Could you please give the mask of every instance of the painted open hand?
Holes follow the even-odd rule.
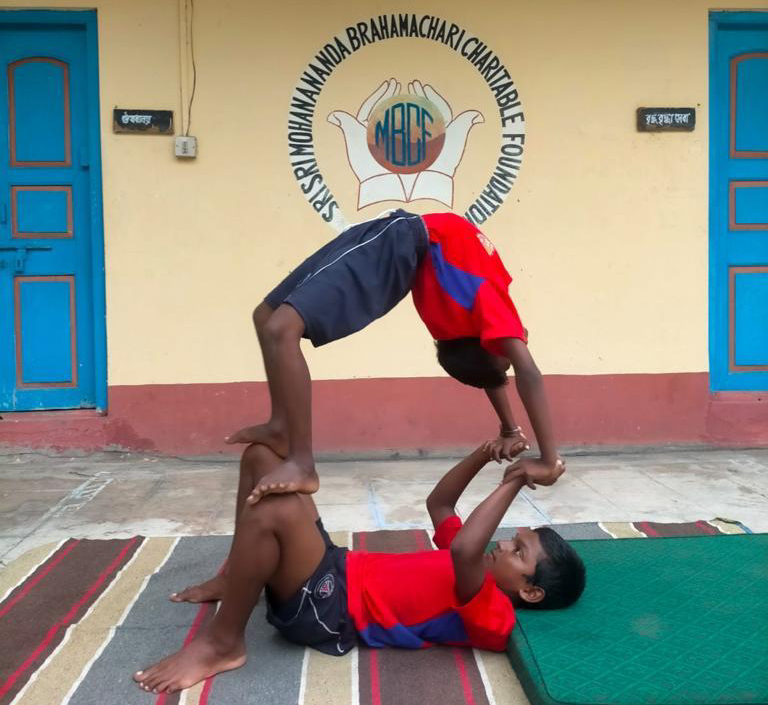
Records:
[[[454,117],[450,105],[431,85],[415,80],[408,85],[408,93],[425,98],[434,104],[442,115],[445,125],[445,142],[440,154],[427,170],[419,173],[412,191],[410,200],[425,198],[437,200],[452,208],[453,204],[453,178],[463,156],[469,133],[474,125],[485,122],[483,116],[478,110],[467,110]]]
[[[441,152],[427,169],[414,173],[396,173],[380,163],[374,158],[368,146],[368,127],[371,116],[379,103],[400,94],[401,86],[393,77],[378,86],[365,100],[355,116],[343,110],[332,111],[328,116],[328,121],[341,129],[344,136],[349,163],[359,182],[358,209],[378,202],[390,200],[407,202],[418,199],[432,199],[440,201],[450,208],[453,204],[453,178],[464,152],[469,132],[474,125],[484,121],[482,114],[475,110],[467,110],[454,117],[450,105],[431,85],[415,80],[408,85],[408,94],[429,100],[440,112],[445,125],[445,139]]]
[[[341,129],[344,136],[349,163],[360,184],[358,196],[358,209],[374,203],[386,200],[407,201],[404,185],[398,176],[376,161],[368,148],[367,132],[370,116],[380,102],[399,94],[402,85],[392,78],[383,83],[366,98],[355,116],[341,110],[334,111],[329,114],[327,120]]]

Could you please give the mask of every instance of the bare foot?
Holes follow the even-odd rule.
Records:
[[[277,454],[282,457],[286,457],[289,451],[288,438],[287,433],[280,427],[271,423],[264,424],[246,427],[239,430],[224,439],[227,444],[243,444],[260,443],[269,447]]]
[[[178,603],[183,602],[198,603],[212,601],[217,601],[222,599],[226,583],[226,576],[222,574],[214,577],[197,585],[190,586],[179,592],[171,593],[170,600]]]
[[[244,642],[240,641],[237,645],[231,648],[225,648],[204,632],[179,651],[144,670],[136,672],[133,676],[139,687],[148,692],[159,693],[167,692],[172,693],[189,687],[219,673],[238,668],[244,664],[246,659]]]
[[[308,466],[300,464],[294,460],[289,459],[284,462],[275,470],[262,478],[246,500],[248,504],[253,505],[266,495],[277,493],[290,493],[295,492],[309,494],[316,492],[319,486],[319,479],[313,465]]]

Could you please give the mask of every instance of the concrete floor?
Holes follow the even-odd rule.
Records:
[[[75,457],[26,453],[0,455],[0,565],[5,565],[32,547],[70,537],[120,537],[132,535],[175,535],[222,534],[231,533],[238,464],[225,460],[190,460],[112,453]],[[695,450],[568,456],[568,471],[554,487],[523,491],[504,519],[503,526],[599,521],[684,521],[719,517],[741,521],[754,531],[768,531],[768,450]],[[438,478],[456,461],[431,459],[425,460],[333,462],[319,464],[321,487],[315,498],[327,529],[332,531],[413,528],[430,526],[423,500]],[[491,463],[469,487],[458,508],[464,515],[499,482],[502,467]]]

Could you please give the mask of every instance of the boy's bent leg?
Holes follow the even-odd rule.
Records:
[[[300,347],[300,342],[305,329],[304,320],[291,305],[281,304],[264,327],[263,354],[276,395],[284,402],[289,444],[289,454],[280,465],[259,483],[248,501],[255,504],[263,496],[274,493],[298,492],[310,494],[316,491],[319,484],[312,453],[311,416],[311,381],[308,368]]]
[[[134,674],[134,678],[144,690],[156,692],[173,692],[193,685],[220,672],[240,667],[246,660],[244,639],[245,627],[262,589],[267,583],[280,600],[296,593],[315,571],[325,555],[326,547],[304,499],[294,494],[266,497],[255,507],[246,506],[240,516],[231,553],[224,597],[219,610],[210,624],[193,641],[176,653],[148,668]]]
[[[282,457],[286,457],[288,453],[288,440],[284,401],[276,391],[274,385],[273,374],[264,355],[264,329],[274,310],[265,300],[253,311],[253,322],[262,352],[270,395],[271,407],[271,415],[269,421],[263,424],[243,428],[224,439],[228,444],[247,443],[260,443],[268,446]]]
[[[262,444],[252,444],[246,448],[241,457],[240,472],[235,512],[235,525],[246,505],[246,500],[251,493],[262,480],[270,475],[275,469],[279,467],[284,458],[276,453],[272,448]],[[307,494],[298,495],[305,504],[305,508],[314,523],[320,518],[317,508],[311,496]]]
[[[246,499],[260,481],[278,466],[282,459],[270,448],[261,444],[252,444],[245,449],[241,457],[240,470],[235,513],[235,525],[245,505]],[[174,602],[187,602],[198,603],[208,601],[217,601],[222,599],[225,590],[227,570],[225,565],[223,571],[202,583],[188,587],[181,591],[171,594],[170,599]],[[318,511],[310,495],[298,495],[304,503],[309,516],[315,523],[319,518]]]

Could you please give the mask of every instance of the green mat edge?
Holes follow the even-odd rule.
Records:
[[[551,697],[540,669],[526,636],[524,628],[518,618],[507,645],[507,655],[515,673],[531,705],[585,705],[581,703],[577,703],[555,700]],[[570,543],[604,541],[607,539],[573,539]],[[524,649],[528,658],[523,653]]]
[[[519,634],[521,630],[516,627],[507,649],[507,654],[517,677],[531,705],[565,705],[560,701],[555,701],[550,696],[537,663],[529,652],[529,660],[534,664],[536,668],[529,668],[517,645],[515,632]]]
[[[525,635],[525,630],[521,623],[517,621],[510,637],[507,648],[507,655],[518,679],[531,705],[608,705],[601,703],[588,703],[570,700],[566,701],[553,699],[548,690],[537,661]],[[683,536],[648,537],[644,540],[659,541],[671,539],[677,540],[703,538],[702,535]],[[741,525],[745,529],[745,533],[712,535],[712,538],[741,537],[756,535]],[[575,543],[604,541],[606,539],[571,539],[568,543]],[[618,540],[639,540],[637,539],[615,539]],[[530,662],[535,668],[527,667]]]

